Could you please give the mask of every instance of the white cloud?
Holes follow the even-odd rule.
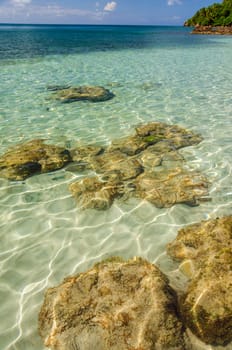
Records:
[[[84,10],[76,8],[67,8],[53,4],[51,5],[36,5],[32,3],[32,0],[10,0],[2,5],[0,3],[0,22],[4,22],[19,21],[17,22],[25,21],[25,17],[30,17],[32,20],[35,19],[35,22],[44,22],[52,23],[55,18],[60,17],[64,17],[66,22],[72,18],[77,22],[79,18],[83,22],[90,20],[90,21],[95,20],[99,21],[103,18],[102,14],[95,11]],[[25,13],[25,6],[27,10]]]
[[[55,3],[51,3],[46,5],[38,5],[32,0],[6,0],[2,5],[0,0],[0,22],[7,23],[14,22],[23,23],[27,22],[42,23],[71,23],[69,22],[78,23],[94,23],[103,21],[110,13],[110,12],[114,11],[118,3],[114,1],[106,3],[104,9],[100,10],[100,1],[95,1],[95,10],[85,10],[76,8],[60,6]]]
[[[115,10],[117,6],[117,3],[114,1],[110,2],[109,2],[105,5],[104,10],[105,11],[109,11],[110,12]]]
[[[31,3],[31,0],[11,0],[11,3],[14,5],[19,6],[23,6],[27,5]]]
[[[167,6],[172,6],[176,4],[180,5],[181,3],[182,5],[182,1],[180,0],[168,0],[167,4],[169,5]]]
[[[49,5],[47,6],[34,6],[33,11],[33,12],[38,14],[38,16],[56,16],[60,17],[71,16],[76,16],[85,17],[93,15],[94,13],[89,11],[81,10],[77,8],[67,8],[61,7],[57,5]]]

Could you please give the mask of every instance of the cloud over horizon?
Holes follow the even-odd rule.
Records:
[[[140,0],[107,0],[88,0],[84,1],[70,0],[0,0],[0,23],[22,23],[35,24],[37,23],[46,24],[109,24],[168,25],[182,25],[186,19],[191,17],[197,11],[200,2],[202,6],[206,7],[214,2],[214,0],[195,0],[191,1],[183,0],[147,0],[143,2]]]
[[[76,22],[85,23],[87,19],[87,21],[97,21],[101,20],[104,16],[104,12],[98,12],[91,10],[86,9],[81,9],[74,7],[69,7],[61,6],[55,3],[49,3],[49,1],[47,5],[39,5],[35,0],[33,4],[31,0],[9,0],[0,5],[0,19],[3,18],[3,23],[9,21],[18,22],[20,23],[25,21],[34,23],[38,22],[41,23],[50,23],[57,22],[56,18],[63,18],[67,24],[69,18],[72,22]]]

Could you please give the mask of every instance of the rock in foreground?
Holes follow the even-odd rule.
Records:
[[[215,345],[225,345],[232,341],[232,216],[222,218],[213,220],[204,221],[199,224],[194,224],[180,230],[176,239],[168,247],[169,254],[176,259],[183,260],[185,267],[191,264],[191,279],[186,292],[182,297],[180,301],[180,306],[183,318],[188,326],[203,342]]]
[[[52,145],[44,144],[43,140],[33,140],[23,144],[16,146],[0,157],[0,176],[6,178],[10,180],[15,180],[19,181],[24,179],[37,173],[44,173],[59,169],[66,165],[67,163],[71,161],[71,157],[69,152],[66,148],[59,147]]]
[[[128,261],[124,261],[118,258],[113,258],[96,265],[88,271],[75,276],[66,278],[62,284],[57,287],[49,289],[45,296],[45,300],[39,315],[39,330],[45,345],[55,350],[154,350],[183,350],[188,348],[185,343],[183,327],[177,316],[175,293],[168,284],[166,277],[161,273],[157,267],[140,258],[135,258]]]
[[[80,86],[78,87],[71,87],[57,90],[52,96],[51,98],[57,100],[59,100],[64,103],[68,103],[76,101],[87,100],[93,102],[99,102],[108,100],[113,98],[114,94],[107,89],[103,87],[99,86]]]

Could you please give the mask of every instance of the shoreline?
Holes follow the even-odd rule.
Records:
[[[192,34],[197,34],[214,35],[232,35],[232,26],[208,26],[196,25],[191,33]]]

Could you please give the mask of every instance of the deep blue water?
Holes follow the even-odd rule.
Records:
[[[68,25],[0,25],[0,59],[8,59],[31,58],[39,56],[76,53],[84,53],[94,51],[103,51],[129,49],[140,49],[155,47],[183,47],[187,46],[213,44],[205,38],[190,35],[191,28],[162,26],[120,26]]]

